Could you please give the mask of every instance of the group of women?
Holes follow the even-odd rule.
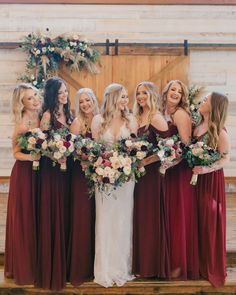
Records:
[[[7,217],[5,261],[5,276],[14,279],[17,284],[31,284],[46,289],[59,290],[65,287],[67,281],[76,286],[86,281],[93,280],[106,288],[115,284],[120,286],[136,277],[162,280],[179,279],[184,280],[206,278],[216,287],[224,284],[226,273],[226,247],[225,230],[226,224],[224,176],[222,167],[229,161],[229,139],[224,126],[227,112],[228,100],[225,95],[215,92],[208,94],[203,100],[199,109],[203,119],[193,131],[187,88],[181,81],[173,80],[166,85],[160,98],[155,84],[147,81],[139,83],[135,90],[135,98],[132,113],[128,108],[129,97],[124,86],[114,83],[106,87],[100,112],[94,92],[88,88],[79,89],[75,98],[75,119],[72,115],[67,87],[64,81],[57,77],[52,77],[45,82],[43,105],[36,89],[29,84],[19,84],[15,89],[13,95],[13,111],[16,123],[13,138],[13,153],[16,160],[11,175]],[[209,167],[198,166],[190,169],[184,159],[169,165],[164,177],[160,176],[159,170],[160,162],[156,155],[149,156],[141,162],[141,166],[145,166],[146,174],[135,183],[133,179],[117,188],[110,197],[100,190],[95,190],[95,198],[88,198],[88,186],[80,162],[67,158],[67,172],[61,172],[58,164],[54,168],[49,158],[40,158],[40,171],[36,172],[32,170],[32,162],[35,158],[26,151],[20,149],[17,143],[17,136],[39,126],[43,130],[55,130],[64,126],[73,133],[105,142],[108,146],[121,139],[128,138],[132,132],[140,136],[145,134],[148,141],[154,145],[157,144],[157,136],[165,138],[178,133],[183,143],[188,144],[192,137],[205,142],[210,146],[217,149],[222,158]],[[189,184],[193,172],[199,175],[196,188]]]

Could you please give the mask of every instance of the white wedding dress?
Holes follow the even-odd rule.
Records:
[[[95,195],[96,201],[96,215],[95,238],[95,259],[94,270],[95,282],[105,287],[111,287],[114,283],[118,286],[121,286],[135,277],[131,274],[132,268],[132,245],[133,223],[133,201],[134,181],[132,180],[115,189],[109,197],[105,192],[96,191]],[[128,138],[130,134],[130,130],[124,125],[120,129],[119,135],[115,139],[110,129],[107,129],[105,133],[102,135],[101,139],[109,145],[115,141],[124,138]]]

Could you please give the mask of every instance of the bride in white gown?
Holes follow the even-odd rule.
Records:
[[[105,287],[111,287],[115,282],[117,286],[122,286],[125,282],[133,279],[132,272],[132,256],[133,212],[133,202],[134,180],[131,180],[113,191],[111,196],[107,196],[105,192],[96,191],[95,195],[96,201],[96,216],[95,239],[95,259],[94,270],[95,282]],[[127,108],[128,100],[127,90],[122,85],[113,83],[105,89],[101,114],[94,117],[92,124],[92,135],[95,140],[102,141],[109,145],[121,139],[128,138],[131,133],[136,133],[137,129],[137,124],[136,120]]]

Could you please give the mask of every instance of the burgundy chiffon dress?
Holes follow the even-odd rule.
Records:
[[[88,185],[79,161],[75,161],[72,168],[71,187],[71,208],[70,237],[68,253],[68,278],[72,285],[77,286],[86,281],[93,279],[94,256],[95,246],[95,200],[94,196],[90,197],[88,190]],[[91,138],[91,133],[87,132],[85,137]]]
[[[199,232],[199,248],[200,270],[200,276],[210,281],[213,286],[218,287],[224,285],[226,274],[226,215],[225,190],[224,173],[222,169],[216,171],[198,176],[198,179],[196,187],[196,193],[198,205],[198,212],[199,220],[198,218]],[[207,138],[207,134],[203,137]]]
[[[51,160],[43,156],[40,171],[41,176],[40,181],[39,219],[38,238],[38,252],[37,275],[36,286],[47,289],[59,290],[65,287],[66,283],[66,256],[69,232],[69,220],[68,222],[70,203],[70,187],[69,183],[71,174],[70,167],[67,160],[67,171],[65,172],[61,171],[58,164],[54,167]],[[54,129],[58,129],[64,126],[58,120]]]
[[[175,278],[184,280],[189,279],[199,279],[199,267],[198,244],[197,204],[194,192],[194,188],[190,183],[192,175],[192,170],[188,166],[186,161],[182,160],[179,164],[167,169],[165,177],[165,188],[167,207],[167,211],[170,230],[170,262],[172,274],[175,273]],[[170,136],[178,133],[177,127],[173,123],[169,122],[169,132]]]
[[[36,256],[37,252],[36,247],[36,214],[37,182],[38,172],[33,171],[31,161],[24,161],[16,160],[11,173],[8,203],[6,229],[5,260],[5,276],[8,278],[13,278],[16,284],[22,285],[27,284],[34,284],[35,280],[36,264]]]
[[[169,253],[168,222],[166,214],[166,206],[164,192],[164,178],[160,175],[159,170],[160,162],[156,162],[145,166],[146,174],[138,180],[135,186],[134,195],[134,221],[133,244],[133,273],[140,277],[148,277],[169,278],[170,273],[169,260]],[[147,140],[155,145],[156,145],[157,141],[156,139],[157,135],[164,138],[168,136],[168,131],[165,132],[157,130],[152,124],[139,128],[138,135],[141,136],[147,133]]]

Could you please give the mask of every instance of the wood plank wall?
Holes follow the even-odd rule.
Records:
[[[163,42],[182,42],[185,38],[191,43],[236,43],[236,6],[224,5],[218,6],[196,5],[192,6],[184,5],[89,5],[51,4],[46,5],[40,4],[0,4],[0,42],[19,42],[23,36],[33,31],[49,29],[49,33],[52,37],[62,33],[71,32],[79,32],[95,42],[104,42],[108,37],[112,43],[116,38],[121,42],[146,42],[150,43]],[[213,90],[228,93],[230,101],[229,117],[227,127],[232,143],[232,160],[229,167],[225,169],[225,174],[231,177],[236,176],[236,69],[236,51],[216,50],[190,50],[189,82],[205,86],[205,92]],[[11,155],[11,138],[12,126],[10,114],[12,89],[16,83],[18,74],[24,71],[26,55],[18,49],[0,49],[0,172],[0,176],[9,176],[14,161]]]

